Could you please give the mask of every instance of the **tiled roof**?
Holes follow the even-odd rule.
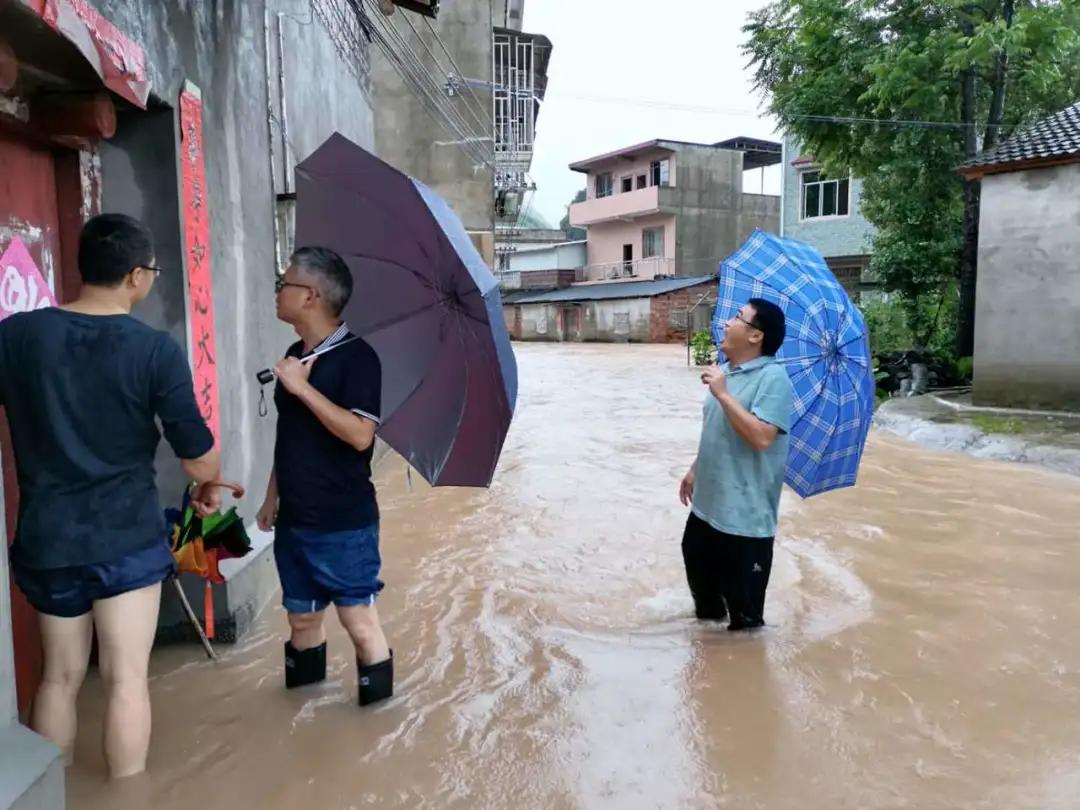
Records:
[[[993,148],[980,153],[963,165],[962,170],[978,175],[982,169],[1037,160],[1043,160],[1076,156],[1080,160],[1080,101],[1064,110],[1003,141]]]
[[[617,281],[594,284],[578,284],[552,291],[532,294],[514,298],[512,303],[525,304],[590,301],[650,297],[672,292],[699,285],[716,281],[716,276],[703,276],[699,277],[645,280],[641,281]],[[504,303],[510,303],[503,296]]]

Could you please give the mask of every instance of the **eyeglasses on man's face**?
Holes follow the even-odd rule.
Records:
[[[752,329],[760,330],[760,327],[755,324],[751,321],[744,318],[741,313],[737,313],[733,316],[733,320],[740,322]]]
[[[278,278],[275,282],[275,292],[279,293],[287,287],[293,287],[317,292],[317,290],[311,285],[289,282],[282,278]]]

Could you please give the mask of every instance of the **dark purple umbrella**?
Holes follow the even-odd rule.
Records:
[[[497,281],[473,244],[459,219],[442,199],[423,184],[404,175],[336,132],[297,168],[296,246],[323,246],[340,253],[352,271],[355,291],[343,316],[351,331],[367,340],[378,353],[382,366],[382,423],[378,435],[407,460],[433,486],[489,486],[517,403],[517,368],[503,316]]]

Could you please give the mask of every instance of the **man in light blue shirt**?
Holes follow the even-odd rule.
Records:
[[[780,495],[788,452],[788,433],[792,416],[793,389],[785,369],[773,358],[786,337],[784,312],[776,305],[762,299],[752,299],[727,322],[721,349],[729,361],[722,367],[708,367],[701,376],[708,389],[698,456],[679,486],[681,503],[692,506],[681,548],[698,619],[721,621],[729,619],[729,630],[744,630],[764,626],[763,607],[771,566]]]

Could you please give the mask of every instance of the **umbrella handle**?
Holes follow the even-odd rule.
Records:
[[[238,483],[220,480],[211,480],[203,483],[200,488],[208,487],[223,488],[230,490],[234,498],[238,499],[244,497],[246,489]]]
[[[325,347],[316,349],[308,354],[298,358],[301,363],[307,363],[322,355],[360,339],[360,335],[353,335],[353,336],[337,342]],[[257,372],[256,377],[258,381],[261,385],[266,385],[274,381],[275,375],[272,369],[267,368]]]

